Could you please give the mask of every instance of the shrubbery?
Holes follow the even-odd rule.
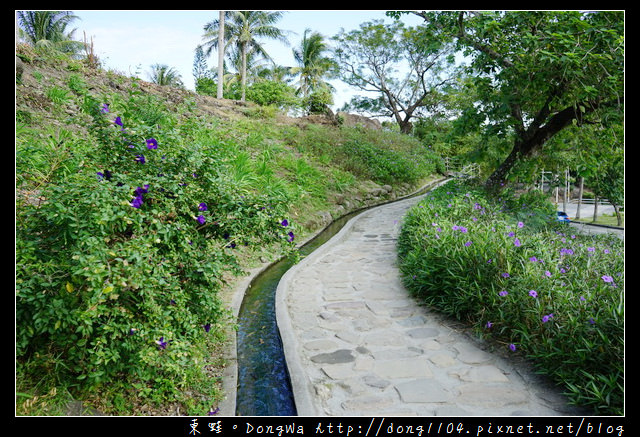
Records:
[[[94,117],[86,153],[76,171],[43,185],[40,195],[45,200],[38,205],[23,204],[18,210],[16,228],[16,358],[38,372],[49,372],[60,381],[86,388],[115,381],[132,381],[144,393],[160,400],[170,398],[187,382],[197,362],[204,364],[206,338],[221,330],[221,324],[228,323],[218,294],[226,274],[241,272],[233,250],[236,246],[281,244],[284,253],[293,247],[294,225],[285,221],[288,205],[283,197],[239,192],[222,172],[212,150],[192,147],[180,127],[157,102],[133,93],[128,100],[114,98],[109,106],[85,95],[85,109]],[[46,367],[55,361],[56,369]],[[217,148],[214,140],[209,147]]]
[[[519,198],[507,194],[500,200],[490,199],[480,188],[453,181],[430,194],[407,214],[399,240],[399,253],[404,282],[412,293],[427,304],[471,324],[484,336],[490,337],[515,352],[521,352],[531,358],[539,370],[563,385],[574,403],[591,407],[597,414],[622,414],[624,393],[624,257],[622,241],[614,237],[576,235],[571,228],[555,222],[555,210],[538,197],[529,195]]]
[[[297,143],[301,149],[310,151],[317,156],[324,156],[334,164],[362,179],[369,179],[377,183],[383,184],[404,183],[415,184],[426,177],[443,169],[441,158],[418,140],[409,136],[396,133],[367,129],[343,127],[338,130],[326,128],[321,126],[311,126],[297,136],[293,141]]]

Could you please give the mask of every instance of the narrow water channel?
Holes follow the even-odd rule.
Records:
[[[236,416],[293,416],[297,414],[275,313],[275,293],[281,277],[293,266],[295,261],[285,258],[269,267],[255,278],[247,289],[238,316],[237,346],[238,374],[236,401]],[[305,257],[329,240],[353,217],[370,208],[366,208],[348,214],[336,220],[299,249],[300,256]],[[435,185],[430,184],[419,192],[407,197],[419,196]]]
[[[236,415],[241,416],[293,416],[297,415],[275,313],[275,293],[281,277],[295,264],[293,260],[285,258],[272,265],[255,278],[246,291],[238,316],[237,348],[238,370],[238,383],[236,399]],[[340,230],[347,221],[362,211],[357,211],[344,216],[333,222],[319,234],[299,249],[300,256],[305,257],[326,242]]]

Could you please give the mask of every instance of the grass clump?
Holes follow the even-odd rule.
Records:
[[[411,293],[426,304],[472,325],[477,332],[516,353],[521,352],[531,359],[540,372],[548,375],[564,387],[573,403],[592,408],[596,414],[623,414],[624,360],[624,265],[623,242],[616,237],[575,235],[568,226],[554,222],[555,212],[551,205],[534,195],[517,197],[507,193],[500,199],[489,198],[482,189],[467,183],[455,181],[436,189],[407,214],[399,240],[399,254],[404,282]]]

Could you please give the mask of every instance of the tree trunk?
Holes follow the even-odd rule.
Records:
[[[584,117],[598,108],[604,106],[609,106],[622,103],[622,98],[620,101],[602,102],[583,102],[584,110],[576,109],[577,106],[572,105],[552,115],[545,124],[541,126],[537,125],[531,125],[525,130],[523,126],[519,131],[515,140],[513,149],[506,159],[494,172],[486,181],[485,186],[489,191],[498,192],[506,185],[507,177],[509,172],[519,159],[527,158],[542,147],[549,139],[569,125],[575,120],[582,122]],[[545,113],[546,109],[539,111]]]
[[[612,203],[617,219],[617,226],[622,226],[622,214],[621,216],[619,205],[615,204]]]
[[[400,129],[401,133],[409,135],[412,132],[413,124],[407,119],[398,122]]]
[[[241,83],[241,101],[245,102],[246,96],[246,76],[247,72],[246,69],[247,53],[246,49],[247,43],[242,43],[241,53],[242,59]]]
[[[489,177],[485,183],[485,186],[488,191],[495,194],[501,191],[506,183],[508,173],[518,160],[520,157],[520,152],[516,144],[512,150],[508,157],[500,165]]]
[[[584,182],[584,178],[580,176],[579,190],[579,194],[575,219],[580,219],[580,211],[582,203],[583,192]]]
[[[218,69],[217,98],[220,99],[223,97],[223,82],[224,70],[223,66],[224,62],[224,53],[225,49],[224,45],[224,25],[225,11],[219,11],[219,23],[218,46]]]

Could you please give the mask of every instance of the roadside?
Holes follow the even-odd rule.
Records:
[[[567,204],[565,210],[562,203],[558,203],[557,208],[558,211],[564,211],[569,217],[571,221],[571,227],[578,229],[582,234],[593,234],[612,233],[618,235],[620,238],[624,238],[624,227],[611,226],[595,223],[591,223],[594,213],[594,205],[590,204],[582,204],[580,207],[580,221],[574,221],[577,214],[577,203],[571,202]],[[599,204],[597,212],[599,216],[616,214],[613,206],[605,204]]]

